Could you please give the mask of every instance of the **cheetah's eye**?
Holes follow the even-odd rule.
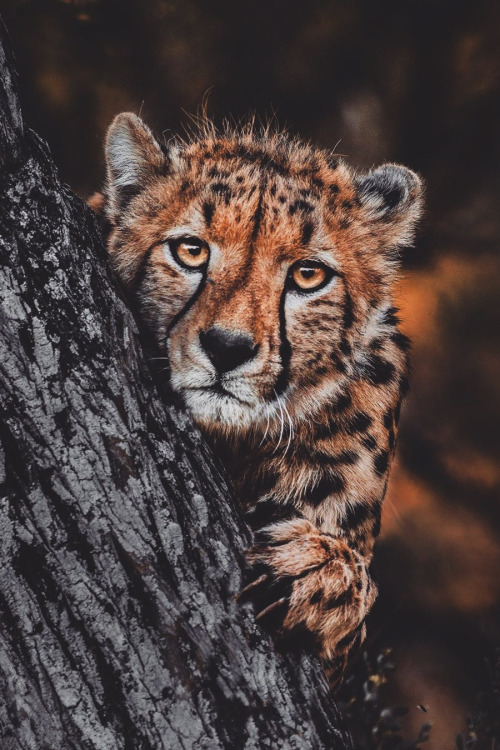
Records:
[[[207,264],[209,257],[209,248],[207,243],[197,238],[179,238],[168,242],[174,258],[183,266],[190,269],[200,269]]]
[[[294,288],[304,292],[315,291],[322,287],[329,281],[333,274],[333,270],[315,261],[300,261],[292,266],[289,277],[292,288]]]

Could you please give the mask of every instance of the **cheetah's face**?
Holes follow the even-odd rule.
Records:
[[[362,358],[363,331],[384,307],[392,277],[395,249],[407,240],[418,210],[419,178],[403,167],[387,166],[359,178],[344,164],[320,151],[289,141],[282,136],[209,135],[188,145],[173,144],[164,154],[145,125],[134,115],[120,115],[108,132],[108,215],[113,225],[110,246],[113,262],[163,356],[167,358],[172,388],[182,396],[194,417],[204,428],[225,430],[280,424],[285,414],[291,419],[311,414],[326,397],[331,399]]]

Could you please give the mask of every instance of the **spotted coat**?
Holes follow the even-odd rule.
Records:
[[[179,394],[228,469],[256,539],[248,554],[251,580],[241,596],[254,600],[259,621],[274,628],[283,638],[308,635],[327,665],[334,682],[341,676],[349,651],[364,638],[364,620],[377,594],[368,572],[374,543],[379,533],[382,503],[394,450],[401,401],[408,387],[408,340],[398,329],[398,316],[391,297],[401,247],[410,243],[420,208],[420,178],[404,167],[389,164],[361,175],[336,156],[278,133],[248,128],[218,132],[208,123],[188,141],[175,140],[161,147],[139,117],[124,113],[114,120],[106,137],[107,181],[104,192],[90,201],[106,222],[111,259],[147,337],[166,364],[172,389]]]

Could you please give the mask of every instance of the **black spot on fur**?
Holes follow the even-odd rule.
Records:
[[[399,423],[401,408],[401,403],[399,402],[396,406],[394,412],[394,417],[395,425],[397,426]]]
[[[312,205],[306,201],[300,199],[295,201],[290,205],[289,209],[289,213],[292,217],[296,212],[310,213],[314,210]]]
[[[364,525],[373,515],[373,510],[371,505],[367,503],[360,503],[348,507],[345,514],[340,523],[341,528],[345,531],[354,531],[359,527]]]
[[[317,427],[316,436],[319,439],[327,439],[339,433],[340,427],[338,422],[336,422],[334,417],[332,416],[326,424],[322,424]]]
[[[352,598],[352,589],[350,588],[338,595],[332,597],[327,600],[324,604],[324,609],[328,610],[340,607],[351,602]]]
[[[347,393],[340,394],[336,401],[332,404],[332,408],[334,409],[336,413],[340,413],[344,411],[352,405],[352,398],[350,394],[346,392]]]
[[[384,202],[387,208],[391,209],[398,205],[401,201],[404,196],[404,189],[397,187],[392,187],[394,188],[384,191],[383,194]]]
[[[369,342],[368,346],[373,352],[377,352],[381,349],[384,342],[382,341],[384,340],[379,337],[373,339]]]
[[[343,450],[337,458],[338,464],[349,465],[354,465],[358,461],[359,457],[358,453],[354,451],[350,450]]]
[[[317,589],[314,593],[310,598],[309,602],[311,603],[309,604],[315,604],[321,601],[323,597],[323,592],[321,589]]]
[[[393,421],[393,414],[391,409],[389,409],[384,415],[383,420],[384,426],[388,429],[392,427]]]
[[[223,197],[227,205],[231,199],[234,196],[230,187],[227,183],[217,182],[210,185],[210,190],[216,195]]]
[[[389,431],[388,439],[388,443],[390,451],[392,452],[394,448],[395,444],[395,432],[392,426]]]
[[[367,413],[359,411],[354,414],[348,421],[346,425],[347,430],[349,434],[352,434],[360,432],[365,432],[369,428],[372,423],[372,419]]]
[[[295,506],[284,503],[279,503],[271,499],[269,500],[260,500],[245,513],[245,519],[247,523],[254,531],[277,521],[289,521],[293,518],[301,518],[300,514]]]
[[[352,556],[348,549],[346,548],[340,548],[340,553],[345,562],[349,564],[352,562]]]
[[[375,439],[372,435],[367,435],[362,437],[362,443],[368,450],[372,451],[377,447],[377,443]]]
[[[383,317],[382,322],[387,325],[394,326],[399,323],[398,310],[396,307],[391,307],[385,312]]]
[[[203,215],[208,229],[211,225],[212,220],[215,208],[213,204],[208,202],[204,202],[202,208]]]
[[[318,449],[314,451],[313,460],[322,466],[330,466],[330,467],[346,465],[353,465],[358,461],[359,455],[355,451],[345,450],[336,455],[330,453],[326,450]],[[308,456],[305,452],[303,458],[307,461]]]
[[[353,206],[352,202],[347,200],[342,202],[342,207],[346,210],[351,210]]]
[[[311,239],[314,227],[313,222],[305,222],[302,228],[301,242],[302,246],[308,245]]]
[[[308,491],[306,498],[308,503],[316,507],[322,503],[329,495],[337,494],[343,490],[345,485],[343,478],[339,475],[325,475]]]
[[[393,341],[399,349],[405,352],[409,351],[411,347],[411,342],[409,338],[404,334],[398,331],[391,335],[391,341]]]
[[[339,347],[341,351],[345,356],[349,356],[352,352],[352,348],[349,342],[344,338],[341,342]]]
[[[338,352],[335,350],[333,350],[330,355],[330,357],[336,368],[339,373],[345,373],[346,371],[346,367],[344,363],[340,357]]]
[[[394,378],[395,372],[395,368],[393,364],[377,355],[371,355],[366,365],[366,369],[369,381],[375,385],[381,385],[389,383]]]
[[[409,390],[410,385],[410,381],[408,375],[404,373],[401,377],[400,382],[400,393],[402,398],[404,398],[407,394]]]
[[[344,306],[343,323],[345,329],[349,329],[353,325],[354,321],[354,308],[352,298],[349,292],[346,287],[345,292]]]
[[[388,465],[389,455],[388,451],[383,450],[379,452],[374,458],[374,466],[375,470],[379,475],[383,475],[387,469]]]

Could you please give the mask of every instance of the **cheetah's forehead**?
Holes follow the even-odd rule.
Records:
[[[313,204],[321,199],[326,191],[333,186],[333,195],[342,192],[353,196],[353,178],[350,170],[343,161],[331,153],[277,135],[259,139],[241,137],[232,139],[224,138],[210,139],[189,145],[181,153],[182,172],[187,181],[192,180],[198,187],[208,183],[223,197],[235,198],[243,194],[243,187],[256,190],[266,188],[269,198],[276,198],[281,194],[283,200],[289,190],[295,190],[306,204],[308,200]],[[297,204],[292,210],[292,214],[302,208]]]
[[[226,138],[210,139],[188,145],[180,154],[175,177],[177,189],[182,196],[184,211],[179,219],[185,227],[191,223],[198,233],[210,234],[212,240],[221,244],[240,245],[248,248],[271,239],[268,249],[288,260],[295,258],[297,251],[304,250],[306,257],[313,249],[318,255],[332,250],[332,233],[328,231],[328,222],[340,200],[351,208],[355,199],[352,175],[346,164],[326,152],[276,137],[258,140],[250,138],[230,139]]]

